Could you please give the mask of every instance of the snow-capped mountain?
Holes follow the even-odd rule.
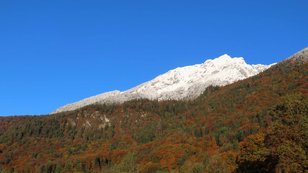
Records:
[[[214,59],[210,59],[201,64],[177,68],[159,76],[154,79],[124,92],[116,91],[109,92],[87,98],[78,102],[66,105],[54,111],[53,113],[57,113],[66,111],[70,111],[89,105],[97,103],[122,103],[130,100],[144,98],[152,100],[171,100],[192,99],[197,97],[204,92],[207,87],[211,85],[216,86],[222,86],[256,75],[270,67],[272,65],[263,65],[259,64],[255,65],[250,65],[245,62],[243,58],[239,57],[233,58],[226,54]]]

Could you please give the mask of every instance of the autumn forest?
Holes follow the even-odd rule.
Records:
[[[92,173],[217,173],[264,173],[268,172],[283,173],[296,173],[307,172],[308,167],[308,55],[307,49],[273,66],[269,69],[253,77],[222,87],[211,86],[204,93],[195,100],[185,101],[167,101],[137,100],[129,101],[119,105],[91,105],[74,111],[42,116],[30,116],[0,117],[0,173],[69,173],[73,172]]]

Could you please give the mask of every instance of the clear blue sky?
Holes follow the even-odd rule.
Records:
[[[238,0],[146,0],[55,0],[48,1],[0,0],[0,115],[41,114],[47,113],[64,104],[79,100],[83,98],[116,89],[124,90],[151,79],[156,76],[176,67],[200,63],[209,58],[213,58],[226,53],[232,56],[243,56],[248,63],[262,63],[267,64],[279,61],[308,45],[308,0],[260,0],[256,1]]]

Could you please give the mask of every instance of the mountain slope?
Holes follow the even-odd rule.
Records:
[[[0,134],[0,172],[40,172],[44,173],[69,172],[104,172],[108,173],[129,172],[151,173],[162,172],[223,172],[227,173],[234,172],[274,172],[278,170],[297,170],[294,172],[303,172],[307,169],[308,147],[307,143],[308,119],[308,54],[307,49],[298,53],[286,60],[253,77],[233,83],[223,87],[208,87],[204,93],[194,100],[169,101],[133,100],[122,104],[110,105],[94,104],[74,111],[64,112],[48,116],[26,117],[16,121],[1,119],[6,125]]]
[[[54,111],[53,113],[57,113],[66,111],[70,111],[89,105],[97,103],[122,103],[126,101],[137,99],[164,100],[172,100],[193,99],[197,97],[209,86],[223,86],[255,75],[270,67],[272,65],[250,65],[245,62],[243,58],[232,58],[228,55],[225,54],[215,59],[206,61],[202,64],[193,65],[175,69],[157,77],[154,79],[129,90],[123,92],[117,91],[110,92],[91,97],[78,102],[66,105]]]

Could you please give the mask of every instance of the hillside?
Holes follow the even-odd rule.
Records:
[[[45,116],[37,116],[0,118],[0,172],[45,172],[49,173],[62,172],[140,172],[145,173],[180,172],[187,173],[218,172],[303,172],[308,169],[307,155],[308,151],[307,141],[308,137],[308,48],[300,52],[257,75],[222,87],[209,87],[197,99],[182,101],[154,101],[143,99],[128,101],[121,104],[109,105],[96,104],[87,106],[76,110]]]

